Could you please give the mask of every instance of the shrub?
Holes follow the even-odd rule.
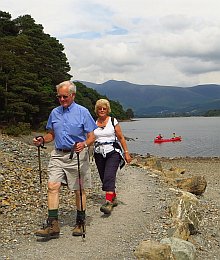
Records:
[[[27,135],[31,134],[31,128],[29,123],[27,123],[19,122],[18,124],[14,125],[10,125],[6,127],[2,130],[2,133],[5,134],[13,136],[17,136],[15,137],[22,135]]]

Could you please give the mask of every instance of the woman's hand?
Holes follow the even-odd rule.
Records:
[[[128,151],[125,151],[124,156],[127,163],[129,163],[133,160],[132,159]]]

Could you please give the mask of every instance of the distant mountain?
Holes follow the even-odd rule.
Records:
[[[123,105],[124,109],[132,108],[136,116],[168,115],[173,114],[179,114],[200,115],[211,109],[220,109],[220,85],[211,84],[201,85],[186,88],[171,86],[149,85],[142,85],[134,84],[124,81],[119,81],[111,80],[102,84],[98,84],[82,81],[87,87],[94,89],[101,94],[104,95],[113,100],[118,101]]]

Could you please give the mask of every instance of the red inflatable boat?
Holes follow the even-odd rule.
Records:
[[[182,139],[182,137],[180,136],[177,137],[168,139],[162,139],[164,138],[160,139],[155,138],[154,140],[154,143],[159,143],[168,142],[172,142],[181,141]]]

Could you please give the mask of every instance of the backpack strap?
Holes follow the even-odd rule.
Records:
[[[115,131],[114,118],[115,117],[111,117],[111,122],[113,126],[114,130],[115,133]],[[116,132],[115,134],[115,143],[116,141]]]
[[[117,144],[118,144],[117,147],[117,149],[120,149],[122,154],[122,148],[120,143],[118,141],[117,143],[115,128],[114,121],[114,117],[111,117],[111,121],[114,128],[115,136],[115,142],[113,144],[114,149],[115,149],[115,146],[114,145]],[[125,164],[125,160],[123,156],[121,154],[121,159],[120,164],[119,165],[121,170],[123,168]]]
[[[114,128],[115,129],[114,121],[114,117],[111,117],[111,121]]]

